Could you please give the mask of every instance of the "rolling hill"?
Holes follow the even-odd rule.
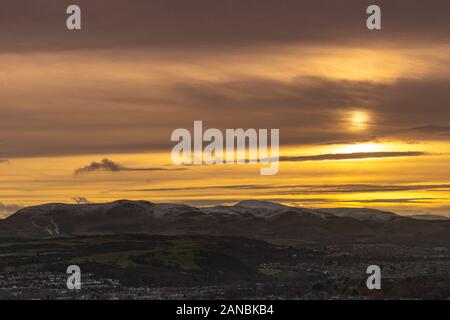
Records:
[[[428,220],[399,216],[394,213],[371,209],[342,208],[334,209],[312,209],[287,206],[271,202],[251,200],[240,202],[232,206],[221,206],[198,208],[180,204],[158,204],[146,201],[119,200],[111,203],[101,204],[49,204],[25,208],[0,222],[0,238],[49,238],[94,235],[139,234],[178,235],[182,234],[240,236],[272,240],[279,239],[315,242],[386,242],[416,243],[427,242],[450,244],[450,220]]]

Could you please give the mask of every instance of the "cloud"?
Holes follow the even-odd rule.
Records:
[[[352,144],[350,145],[356,144],[371,143],[371,142],[375,143],[379,143],[380,141],[378,138],[374,137],[369,137],[369,138],[353,140],[342,140],[332,141],[321,143],[321,145],[333,145],[348,144]]]
[[[449,200],[446,198],[399,198],[395,199],[389,198],[387,199],[375,199],[353,200],[332,200],[333,202],[346,203],[354,203],[352,202],[359,203],[432,203],[439,200]]]
[[[134,192],[136,191],[141,192],[164,191],[177,191],[196,190],[200,190],[221,189],[227,189],[248,190],[253,190],[263,188],[272,188],[271,186],[259,185],[225,185],[223,186],[215,186],[193,187],[188,187],[166,188],[155,188],[145,189],[131,190],[127,190],[125,191]]]
[[[407,185],[387,185],[355,184],[345,184],[343,185],[321,185],[287,186],[283,186],[279,188],[290,189],[286,191],[275,191],[274,194],[291,195],[314,194],[328,194],[351,193],[369,193],[392,192],[417,191],[418,190],[433,191],[442,191],[450,187],[450,184],[435,184],[413,185],[415,184]]]
[[[4,204],[0,202],[0,218],[5,217],[14,213],[24,208],[23,206],[15,204]]]
[[[428,126],[423,126],[417,127],[410,129],[413,131],[417,131],[427,133],[437,134],[450,135],[450,126],[442,126],[430,125],[426,125]]]
[[[119,171],[123,168],[121,166],[110,160],[105,158],[100,162],[95,162],[95,161],[88,165],[83,167],[76,170],[74,174],[78,175],[90,172],[101,171],[107,171],[114,172]]]
[[[432,41],[446,42],[450,25],[448,17],[449,5],[448,0],[434,0],[425,6],[421,0],[382,1],[383,19],[383,32],[370,32],[365,28],[366,8],[373,2],[365,0],[332,1],[326,0],[283,0],[281,4],[279,0],[252,1],[232,0],[222,1],[186,0],[134,0],[132,6],[121,0],[78,0],[77,4],[88,14],[83,15],[83,32],[74,33],[69,36],[63,22],[68,1],[40,0],[38,4],[33,0],[2,1],[0,5],[0,37],[2,41],[1,51],[28,51],[63,50],[97,48],[104,49],[122,47],[139,47],[146,46],[161,47],[174,46],[189,48],[208,44],[233,46],[245,44],[266,43],[327,43],[365,41],[380,42],[393,39],[399,42],[416,41],[421,44]]]
[[[83,197],[73,197],[75,198],[71,198],[78,204],[87,204],[91,203],[87,198]]]
[[[427,153],[418,151],[408,151],[404,152],[362,152],[352,153],[330,154],[326,154],[307,156],[280,156],[279,161],[293,162],[312,161],[340,160],[359,159],[383,158],[398,157],[407,157],[422,156],[427,155]]]
[[[111,172],[128,171],[177,171],[188,170],[185,168],[179,168],[171,169],[155,167],[149,168],[131,168],[123,166],[109,159],[105,158],[100,162],[92,162],[88,165],[77,169],[74,173],[75,176],[92,172],[103,171]]]
[[[246,185],[218,185],[193,187],[152,188],[125,190],[127,192],[157,192],[166,191],[173,192],[184,191],[207,190],[266,190],[270,191],[274,190],[272,194],[289,195],[316,194],[360,193],[398,192],[409,191],[425,190],[428,191],[445,191],[450,188],[450,184],[407,184],[403,185],[399,184],[385,185],[361,184],[322,185],[313,185],[309,184],[301,185],[285,185],[255,184],[250,184]]]
[[[344,112],[354,110],[355,106],[371,112],[379,117],[384,123],[378,123],[376,119],[372,119],[372,125],[376,132],[367,132],[373,136],[384,133],[392,133],[393,129],[385,130],[385,125],[394,125],[400,128],[408,129],[416,122],[418,127],[425,122],[432,122],[441,121],[450,115],[450,95],[448,89],[450,85],[450,78],[444,78],[430,76],[421,78],[401,78],[391,82],[378,82],[363,80],[351,80],[335,79],[318,76],[297,77],[289,81],[242,76],[238,79],[221,82],[193,81],[186,83],[179,83],[172,89],[176,95],[183,99],[184,104],[193,108],[209,108],[213,106],[222,108],[226,110],[239,110],[242,114],[251,115],[262,124],[272,124],[276,123],[285,126],[300,124],[302,128],[311,129],[320,125],[325,129],[337,129],[333,125],[342,120],[337,117],[336,111]],[[275,108],[284,112],[261,112]],[[348,131],[346,126],[346,132],[337,131],[343,138]],[[442,68],[448,71],[448,64],[444,64]],[[354,137],[342,140],[361,140]],[[245,105],[250,111],[242,110]],[[254,108],[259,112],[250,112]],[[247,117],[243,117],[249,124]]]
[[[239,72],[234,64],[232,77],[227,77],[223,80],[191,80],[186,72],[168,76],[167,82],[155,84],[142,70],[152,70],[145,61],[133,59],[118,62],[118,70],[135,70],[137,78],[143,77],[142,83],[125,72],[110,76],[117,81],[106,81],[105,74],[112,57],[104,57],[109,61],[99,73],[86,75],[86,81],[69,86],[64,86],[73,78],[64,72],[40,69],[33,73],[41,75],[52,73],[47,83],[28,83],[29,95],[19,95],[16,88],[24,80],[19,72],[13,88],[0,88],[0,94],[5,103],[0,109],[0,117],[9,120],[1,126],[7,131],[10,142],[2,147],[2,156],[6,158],[74,154],[122,153],[144,151],[169,151],[173,146],[169,138],[174,128],[191,128],[194,120],[202,119],[206,128],[280,128],[282,145],[322,144],[331,141],[363,141],[370,137],[386,137],[399,140],[422,140],[431,137],[447,141],[448,136],[437,135],[434,131],[446,128],[424,128],[420,131],[410,128],[418,128],[430,123],[439,123],[450,117],[450,79],[428,76],[418,79],[400,79],[390,82],[355,81],[331,79],[320,77],[304,77],[285,80],[258,77]],[[373,115],[366,130],[356,131],[352,129],[348,119],[355,106]],[[82,61],[76,69],[84,70],[88,56],[78,59],[68,57],[71,61]],[[64,113],[60,107],[61,101],[66,101],[67,96],[75,97],[65,103]],[[73,96],[76,90],[84,91],[83,97]],[[48,92],[53,92],[54,100],[47,102]],[[35,121],[35,111],[39,108],[39,121]],[[202,64],[188,60],[180,64]],[[231,117],[235,112],[239,112],[240,117]],[[64,62],[59,63],[60,69],[65,68]],[[169,66],[161,62],[161,69]]]

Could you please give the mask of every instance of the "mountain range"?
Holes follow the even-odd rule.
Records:
[[[450,244],[450,219],[437,216],[416,216],[406,217],[390,212],[373,209],[357,208],[314,209],[288,206],[272,202],[252,200],[242,201],[232,206],[219,206],[199,208],[181,204],[159,204],[146,201],[119,200],[111,203],[99,204],[48,204],[24,208],[0,222],[0,238],[47,238],[113,234],[148,234],[171,235],[190,234],[240,236],[272,240],[319,242],[362,242],[425,243]]]

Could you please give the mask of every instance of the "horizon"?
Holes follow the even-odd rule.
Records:
[[[184,205],[195,208],[212,208],[218,206],[232,207],[237,206],[242,203],[249,202],[267,203],[303,209],[317,210],[336,209],[343,209],[341,210],[349,209],[356,210],[360,209],[365,210],[373,210],[393,214],[400,217],[414,217],[425,216],[446,218],[450,219],[450,216],[442,215],[438,215],[427,213],[403,215],[398,213],[373,207],[324,207],[320,208],[318,207],[304,206],[300,204],[292,204],[288,205],[281,202],[259,199],[251,199],[235,201],[236,200],[230,200],[218,203],[198,204],[186,202],[156,202],[148,200],[140,200],[118,199],[108,202],[85,202],[84,199],[80,199],[75,203],[67,203],[63,202],[47,203],[37,205],[18,208],[15,212],[0,217],[0,220],[5,219],[17,213],[23,209],[49,205],[71,205],[75,206],[94,205],[106,205],[118,202],[138,202],[142,201],[157,205],[165,204]],[[438,220],[442,222],[446,220]]]

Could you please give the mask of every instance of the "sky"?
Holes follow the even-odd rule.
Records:
[[[121,199],[146,200],[157,202],[180,202],[199,206],[234,203],[246,199],[260,199],[307,207],[368,207],[394,211],[401,214],[437,214],[450,216],[450,20],[450,2],[446,0],[402,0],[376,1],[382,11],[382,30],[369,31],[366,27],[366,9],[373,1],[237,0],[218,1],[196,0],[89,0],[63,1],[4,0],[0,5],[0,217],[6,217],[22,207],[52,202],[76,203],[105,202]],[[172,147],[171,132],[179,127],[193,130],[193,120],[202,120],[205,128],[280,129],[280,169],[276,176],[260,176],[259,165],[173,165],[170,156]],[[65,24],[67,6],[77,3],[82,9],[82,31],[68,31]]]

